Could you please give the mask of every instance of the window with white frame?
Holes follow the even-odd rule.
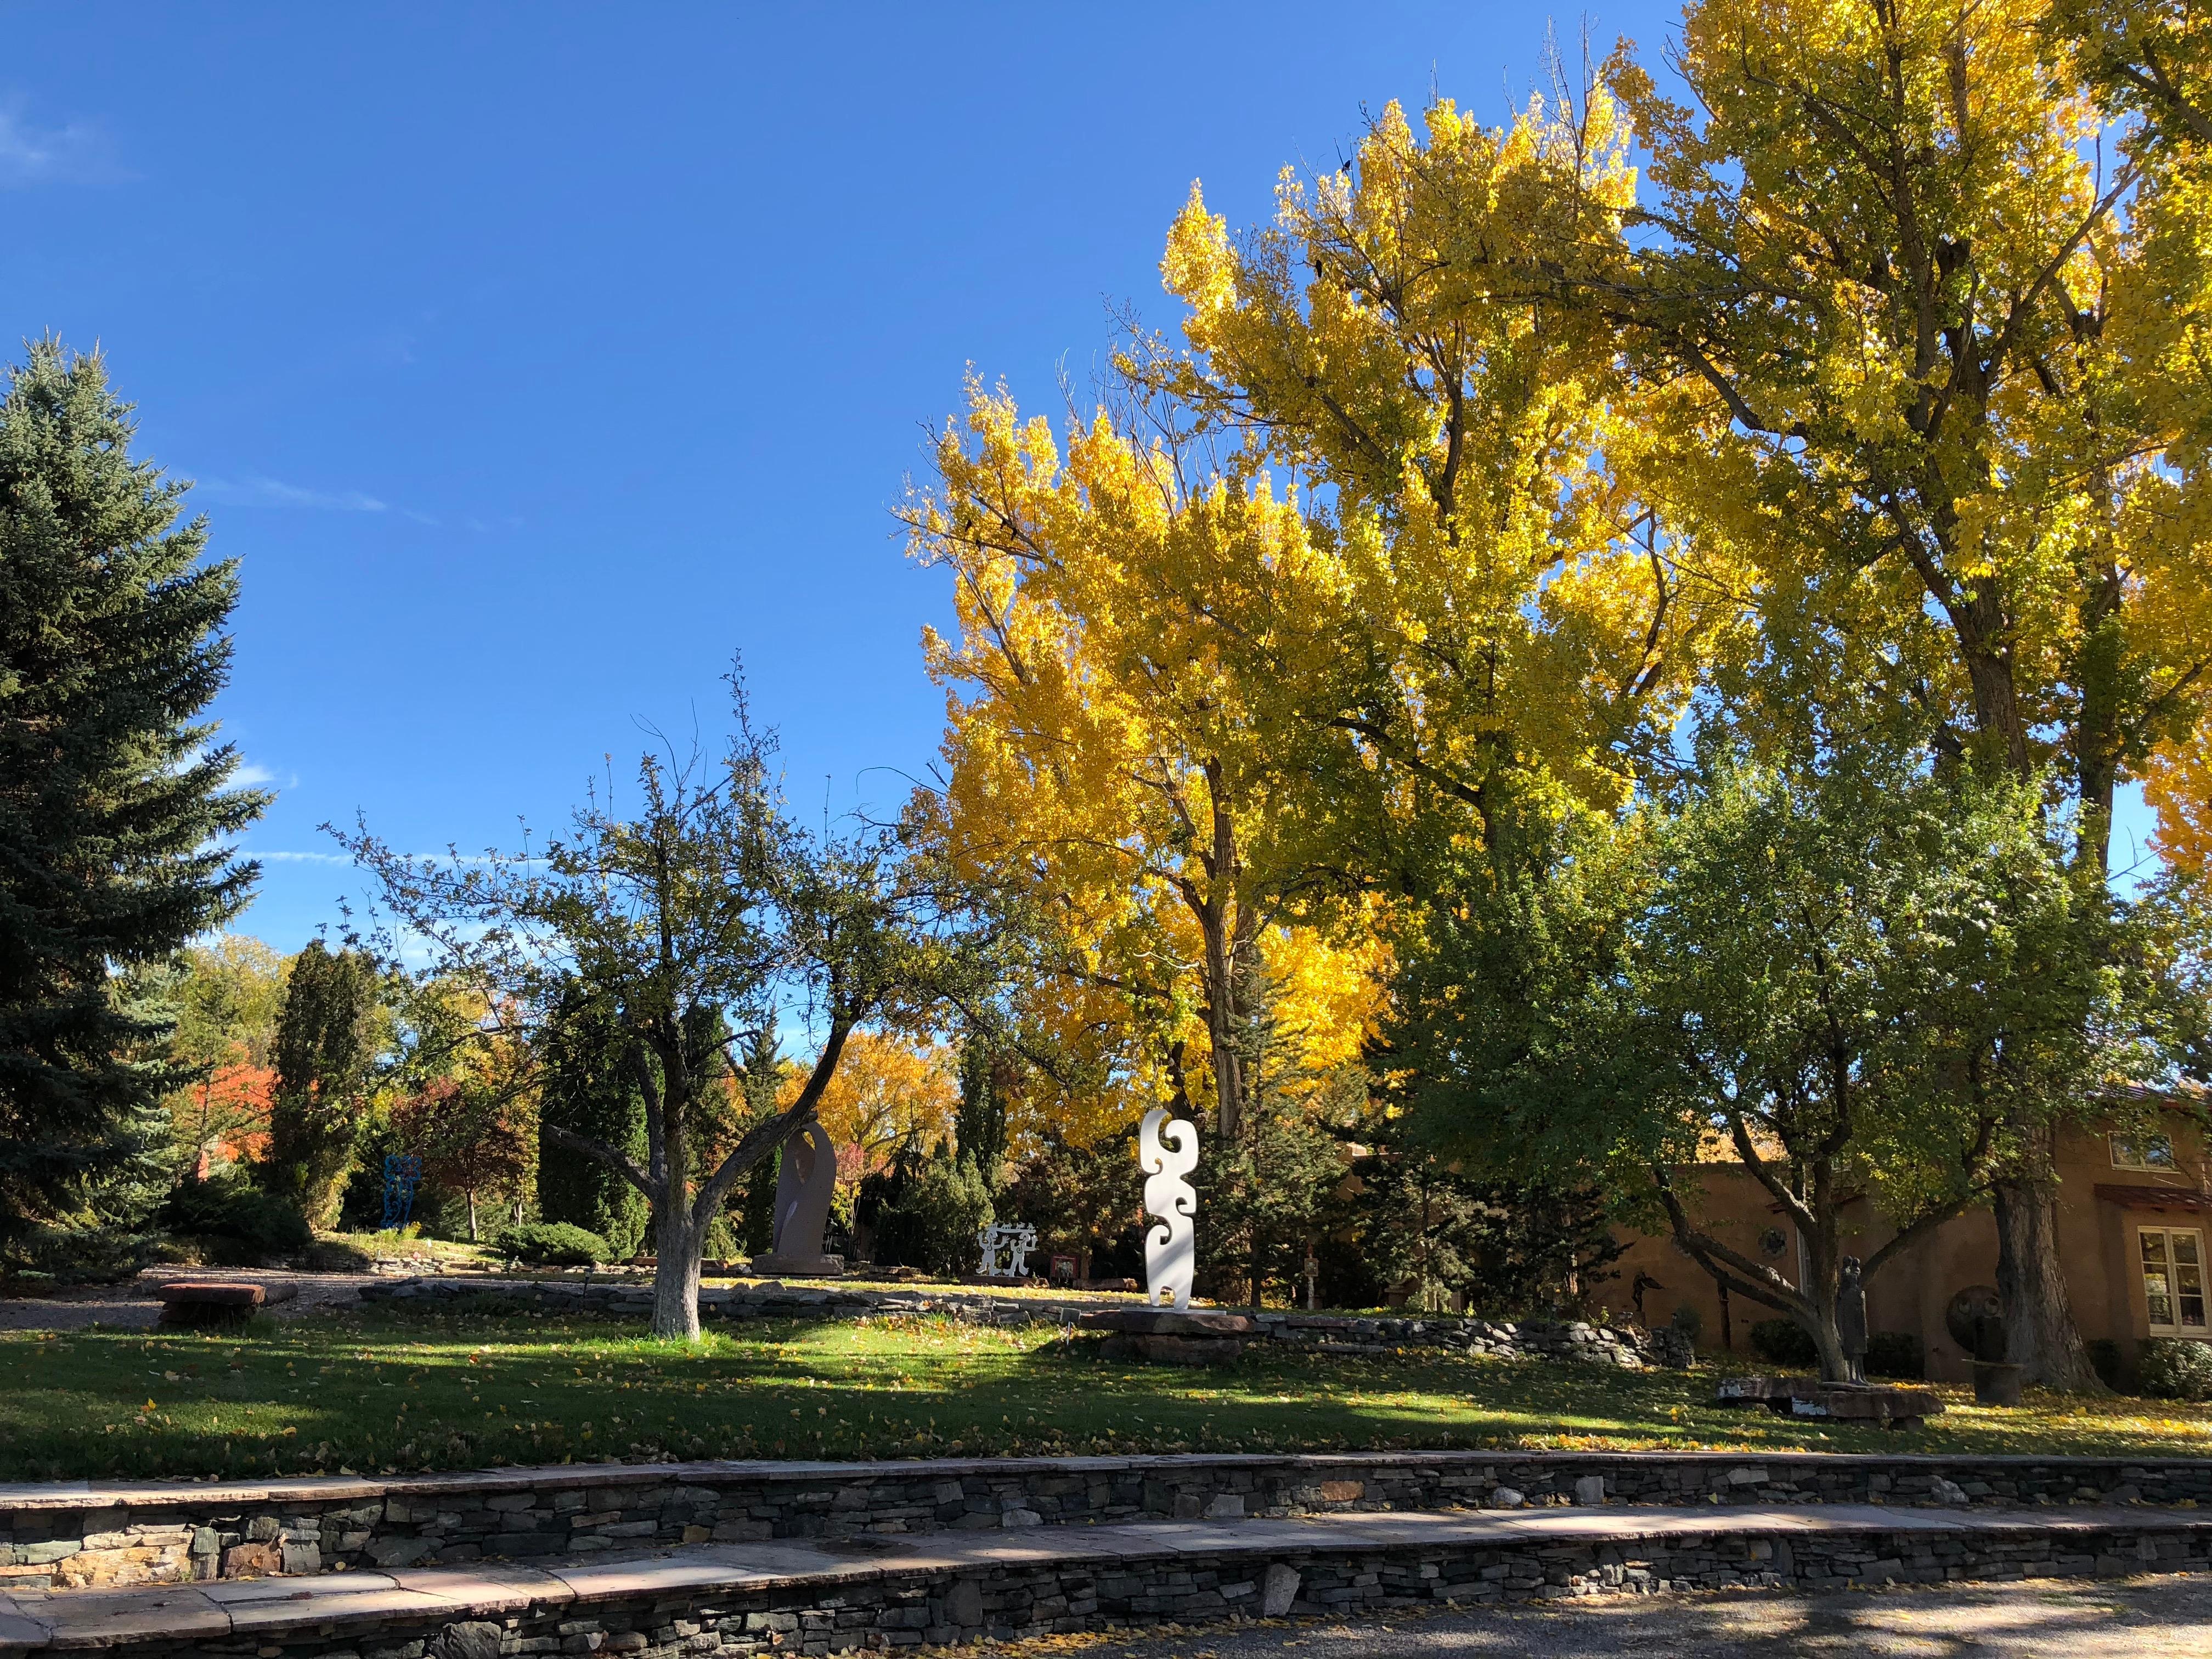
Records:
[[[2197,1230],[2145,1227],[2138,1231],[2140,1263],[2149,1325],[2153,1332],[2204,1334],[2207,1329],[2203,1235]]]
[[[2171,1139],[2162,1135],[2130,1136],[2115,1133],[2109,1137],[2112,1164],[2116,1170],[2172,1171],[2177,1167]]]

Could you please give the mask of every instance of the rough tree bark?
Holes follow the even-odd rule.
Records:
[[[640,1054],[637,1065],[646,1103],[649,1164],[642,1166],[627,1153],[590,1138],[549,1123],[544,1132],[558,1143],[600,1161],[635,1186],[652,1204],[656,1257],[652,1334],[659,1339],[696,1341],[701,1334],[698,1306],[702,1252],[708,1231],[738,1180],[811,1120],[841,1058],[852,1024],[842,1018],[833,1023],[805,1085],[790,1108],[752,1127],[704,1182],[696,1182],[691,1132],[697,1079],[681,1053],[683,1036],[676,1021],[653,1042],[663,1066],[657,1080]]]

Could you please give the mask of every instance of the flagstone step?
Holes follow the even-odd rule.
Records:
[[[393,1477],[334,1476],[242,1482],[74,1482],[0,1486],[0,1588],[82,1588],[581,1554],[659,1545],[981,1531],[1231,1516],[1268,1517],[1611,1503],[1735,1506],[1875,1502],[1977,1507],[2027,1504],[2212,1505],[2212,1461],[1779,1454],[1435,1451],[1320,1454],[1202,1454],[858,1462],[746,1461],[549,1466]]]
[[[1352,1611],[1412,1603],[1528,1601],[1600,1594],[1723,1589],[1836,1589],[1895,1583],[2201,1571],[2212,1565],[2212,1516],[2134,1509],[1949,1512],[1837,1504],[1725,1510],[1644,1507],[1443,1514],[1368,1514],[1278,1521],[1170,1522],[919,1537],[687,1547],[631,1556],[496,1566],[430,1567],[106,1591],[0,1595],[0,1654],[103,1650],[120,1659],[174,1659],[185,1654],[252,1655],[261,1659],[484,1659],[520,1653],[820,1653],[1255,1615]]]

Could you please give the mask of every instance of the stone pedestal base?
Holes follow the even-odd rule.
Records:
[[[1914,1427],[1946,1409],[1941,1397],[1929,1389],[1827,1383],[1816,1378],[1786,1376],[1742,1376],[1720,1379],[1716,1402],[1723,1405],[1763,1405],[1778,1415],[1872,1424],[1885,1423],[1893,1429]]]
[[[1243,1355],[1246,1340],[1256,1332],[1254,1322],[1245,1316],[1223,1313],[1194,1313],[1155,1309],[1098,1311],[1085,1315],[1079,1322],[1080,1329],[1109,1333],[1099,1350],[1109,1359],[1139,1358],[1153,1363],[1191,1365],[1232,1363]]]
[[[748,1265],[750,1274],[757,1277],[833,1278],[844,1276],[847,1270],[842,1255],[830,1255],[804,1258],[785,1257],[771,1254],[753,1258]]]

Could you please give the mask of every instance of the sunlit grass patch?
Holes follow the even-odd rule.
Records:
[[[1044,1327],[1006,1330],[934,1317],[884,1316],[861,1322],[753,1322],[690,1346],[652,1341],[635,1324],[483,1310],[404,1310],[279,1322],[261,1318],[243,1334],[92,1331],[0,1336],[0,1479],[246,1475],[672,1457],[850,1458],[1120,1452],[1442,1448],[1790,1449],[2212,1455],[2212,1413],[2203,1407],[2039,1395],[2020,1411],[1976,1407],[1964,1390],[1944,1389],[1951,1410],[1918,1431],[1847,1429],[1716,1407],[1712,1376],[1492,1361],[1419,1351],[1380,1357],[1259,1354],[1219,1371],[1108,1362]]]

